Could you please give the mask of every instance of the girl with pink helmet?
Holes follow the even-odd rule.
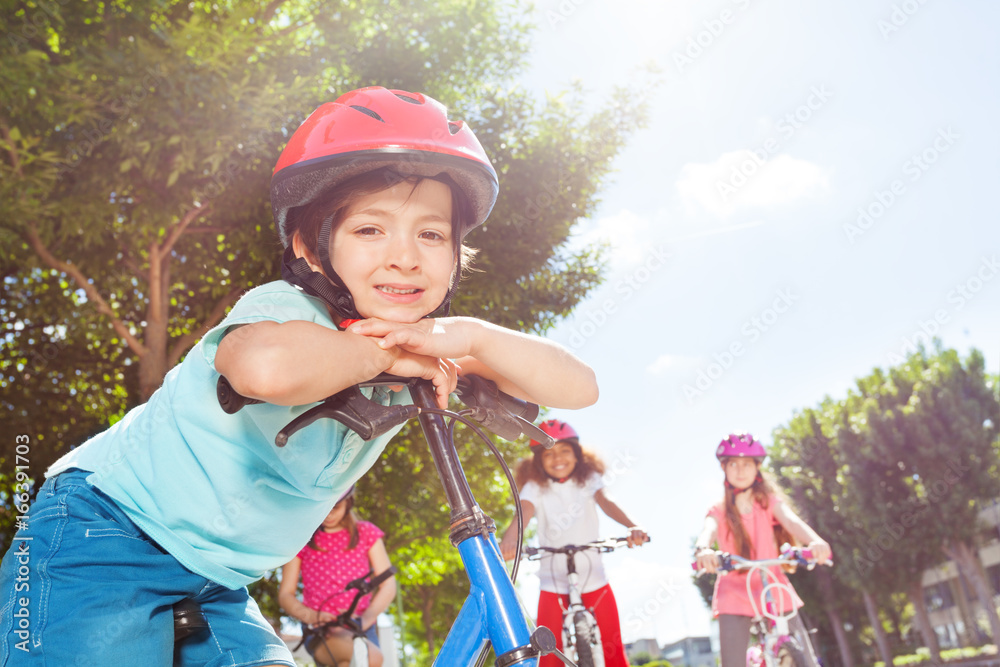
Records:
[[[599,539],[597,508],[628,529],[628,544],[630,548],[648,541],[648,536],[604,490],[602,478],[606,466],[598,455],[580,445],[578,434],[568,423],[553,419],[542,422],[538,427],[557,442],[547,450],[536,441],[530,441],[532,455],[520,462],[515,476],[520,492],[521,507],[525,525],[534,517],[538,522],[538,538],[541,546],[560,547],[571,544],[581,545]],[[629,667],[622,641],[617,605],[598,552],[587,551],[577,554],[577,569],[583,582],[583,604],[592,610],[599,627],[604,651],[605,667]],[[537,624],[551,629],[561,650],[562,611],[569,603],[565,558],[543,558],[540,572],[541,590],[538,607]],[[504,534],[500,546],[505,559],[514,558],[518,537],[516,527],[512,526]],[[540,658],[539,667],[560,667],[561,661],[552,654]]]
[[[830,559],[830,545],[824,540],[792,510],[785,498],[760,468],[766,454],[764,446],[749,433],[733,433],[716,446],[716,456],[724,473],[724,498],[708,510],[702,532],[696,541],[695,554],[698,568],[709,573],[716,573],[720,563],[713,544],[721,551],[740,555],[750,559],[765,559],[777,557],[780,544],[794,540],[809,547],[820,564]],[[747,594],[746,572],[731,571],[716,579],[712,602],[713,616],[719,619],[721,667],[745,667],[753,609]],[[790,627],[814,661],[808,636],[800,618],[796,616],[791,620]],[[787,599],[778,601],[779,605],[801,607],[803,602],[795,595],[790,599],[777,587],[774,593]],[[786,575],[777,568],[771,568],[779,583],[790,586]],[[760,595],[760,583],[753,595]]]

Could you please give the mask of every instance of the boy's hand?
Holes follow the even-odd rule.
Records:
[[[381,339],[378,344],[383,350],[396,347],[409,352],[432,357],[457,359],[472,354],[473,341],[470,328],[462,321],[467,318],[450,317],[434,319],[425,318],[413,323],[400,323],[371,318],[353,323],[346,330],[350,332]]]
[[[449,395],[456,389],[459,366],[453,361],[416,354],[403,350],[399,350],[396,360],[385,372],[396,375],[421,378],[432,381],[435,388],[436,400],[439,408],[447,410]]]

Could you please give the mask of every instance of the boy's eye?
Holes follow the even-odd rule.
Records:
[[[442,241],[447,240],[446,236],[440,232],[433,230],[426,230],[419,235],[422,239],[437,241]]]
[[[360,235],[374,235],[378,233],[378,228],[371,226],[359,227],[361,228],[356,229],[354,233]]]

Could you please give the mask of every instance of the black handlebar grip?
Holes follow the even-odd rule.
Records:
[[[263,403],[262,401],[245,397],[237,393],[225,377],[220,375],[217,384],[217,397],[220,405],[224,412],[228,414],[234,414],[246,405]]]

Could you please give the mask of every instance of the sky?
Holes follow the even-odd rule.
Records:
[[[709,614],[690,580],[691,541],[700,531],[706,508],[721,497],[722,479],[713,448],[729,432],[749,431],[769,445],[773,429],[827,397],[843,398],[856,379],[900,361],[912,346],[937,335],[946,347],[984,352],[990,373],[1000,372],[1000,233],[996,211],[1000,148],[1000,42],[995,35],[1000,5],[986,1],[880,0],[805,3],[788,0],[669,1],[540,0],[531,12],[537,23],[530,68],[519,83],[540,98],[580,80],[594,109],[607,102],[617,85],[642,86],[641,65],[656,62],[662,82],[648,92],[651,122],[632,136],[593,216],[578,223],[572,244],[609,243],[607,280],[550,334],[580,356],[596,370],[602,394],[596,406],[580,411],[552,411],[551,416],[569,421],[609,465],[608,492],[653,536],[649,545],[605,556],[627,641],[652,636],[662,643],[709,632]],[[537,583],[527,566],[519,587],[529,610],[535,607]],[[623,535],[621,527],[607,519],[601,535]]]

